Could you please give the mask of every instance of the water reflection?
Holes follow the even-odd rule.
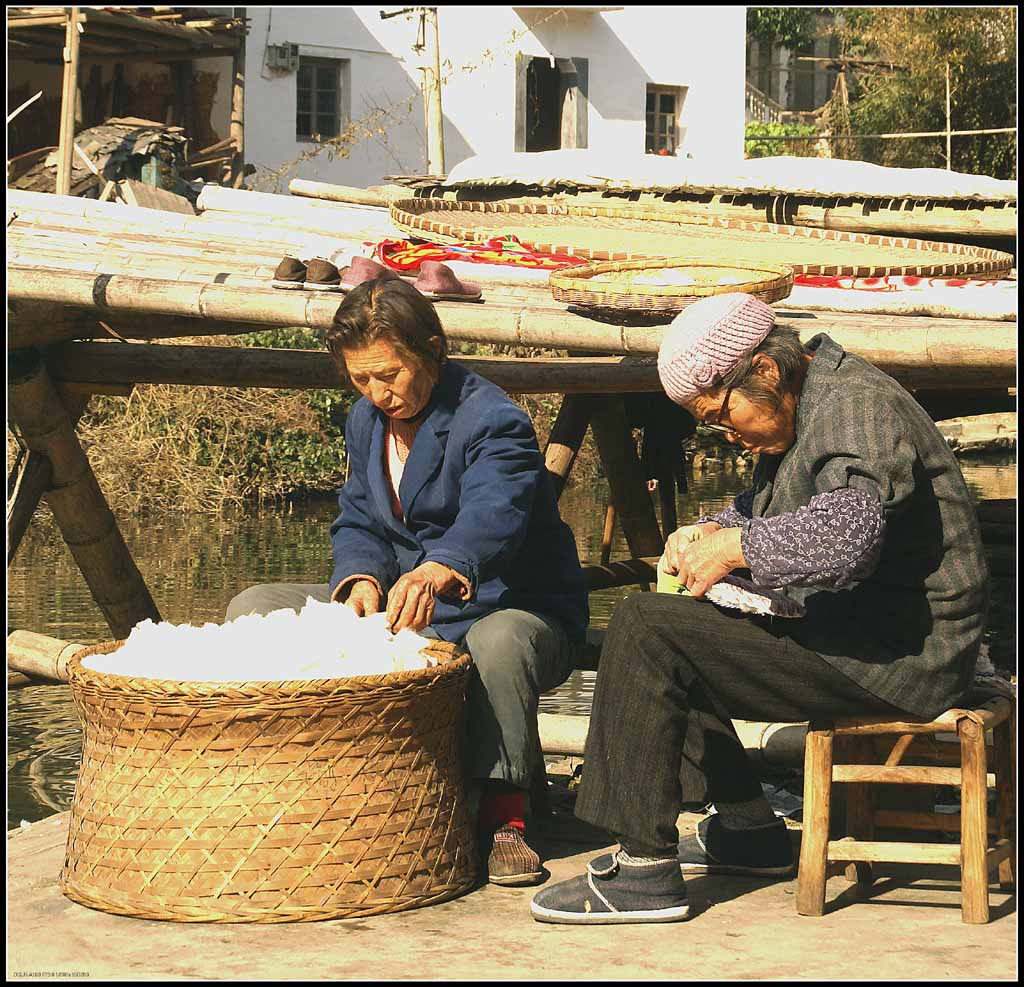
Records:
[[[165,621],[180,622],[221,621],[229,598],[249,584],[268,581],[326,581],[331,573],[327,530],[337,511],[334,501],[323,501],[276,512],[222,519],[182,515],[121,521],[122,531]],[[67,688],[59,686],[29,686],[8,692],[8,828],[39,819],[70,806],[80,753],[80,726]],[[36,522],[29,531],[8,574],[8,633],[20,627],[71,641],[96,642],[111,636],[74,562],[52,525]],[[605,484],[568,488],[561,501],[562,514],[573,529],[583,561],[598,561],[608,492]],[[680,524],[726,506],[748,483],[749,475],[712,464],[696,475],[690,492],[677,501]],[[541,698],[541,711],[584,715],[589,712],[595,676],[594,672],[575,672],[561,688]],[[964,469],[973,492],[979,497],[1014,497],[1015,469],[1011,466],[990,467],[973,462]],[[637,589],[621,587],[591,595],[592,625],[605,627],[616,603]],[[618,533],[612,547],[612,558],[629,556],[624,540]]]

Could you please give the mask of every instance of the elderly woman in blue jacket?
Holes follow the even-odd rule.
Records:
[[[586,594],[573,533],[559,517],[555,495],[529,417],[496,386],[447,360],[446,337],[434,308],[414,287],[398,279],[380,279],[355,287],[340,306],[326,339],[329,349],[362,398],[351,408],[345,432],[350,475],[340,494],[341,513],[330,529],[335,567],[328,585],[275,584],[251,587],[230,602],[227,618],[286,607],[300,609],[308,596],[347,605],[363,616],[385,610],[393,632],[406,628],[463,645],[475,659],[465,718],[463,752],[469,776],[480,784],[480,820],[490,882],[508,885],[534,884],[542,875],[539,858],[525,840],[526,791],[539,748],[536,719],[539,694],[566,681],[589,620]]]

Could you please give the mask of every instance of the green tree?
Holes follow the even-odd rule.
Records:
[[[815,9],[802,7],[749,7],[747,11],[747,35],[769,46],[778,44],[792,51],[813,41],[815,22]]]
[[[872,8],[842,8],[844,27],[840,30],[846,55],[853,58],[873,59],[898,65],[896,72],[883,65],[853,64],[850,116],[854,134],[942,131],[946,129],[946,90],[945,65],[949,62],[952,130],[990,129],[1014,126],[1016,118],[1016,8],[942,7],[930,8],[876,7]],[[1016,134],[952,137],[952,169],[1007,179],[1016,177]],[[861,154],[868,161],[906,167],[942,167],[945,163],[945,137],[862,141]]]

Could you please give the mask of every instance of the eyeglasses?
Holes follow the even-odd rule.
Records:
[[[735,434],[735,429],[730,426],[721,425],[722,418],[727,414],[729,401],[732,389],[731,384],[726,390],[722,404],[717,412],[715,422],[702,422],[700,423],[703,428],[717,434],[725,436]]]

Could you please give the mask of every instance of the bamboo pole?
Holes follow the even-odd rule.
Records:
[[[443,129],[443,121],[438,22],[438,12],[436,7],[428,7],[425,11],[425,31],[430,35],[433,66],[426,73],[428,94],[427,101],[427,169],[430,174],[440,176],[446,174]]]
[[[244,111],[245,89],[245,41],[243,36],[233,56],[232,65],[233,70],[232,105],[230,125],[230,136],[233,140],[235,149],[230,168],[224,178],[229,179],[233,188],[239,189],[245,178],[244,157]],[[241,15],[244,20],[244,7]]]
[[[332,355],[323,351],[204,346],[74,342],[62,345],[48,356],[48,366],[53,379],[84,384],[118,383],[175,384],[195,386],[259,387],[301,389],[339,389],[351,387],[340,377]],[[510,393],[548,393],[583,394],[647,392],[660,390],[655,362],[631,357],[559,358],[455,357],[453,362],[482,375]]]
[[[72,161],[75,127],[75,117],[78,83],[79,47],[79,29],[80,11],[78,7],[71,7],[66,17],[66,30],[65,43],[62,56],[64,64],[56,184],[55,192],[59,195],[68,195],[71,189]]]
[[[22,353],[12,366],[8,387],[8,401],[11,417],[28,447],[46,456],[51,463],[52,478],[46,499],[61,532],[114,636],[125,637],[136,623],[147,618],[159,620],[159,613],[133,560],[74,431],[71,421],[37,353]]]
[[[616,397],[608,397],[596,402],[591,417],[591,427],[609,485],[611,498],[631,555],[635,557],[660,556],[664,546],[651,498],[647,491],[645,480],[622,400]]]
[[[16,630],[7,636],[7,666],[9,672],[13,671],[32,678],[64,683],[69,680],[68,665],[73,656],[88,647],[84,644],[66,641],[26,630]]]
[[[388,207],[388,201],[386,197],[371,190],[294,178],[289,184],[289,191],[291,195],[311,198],[319,200],[373,206]]]

